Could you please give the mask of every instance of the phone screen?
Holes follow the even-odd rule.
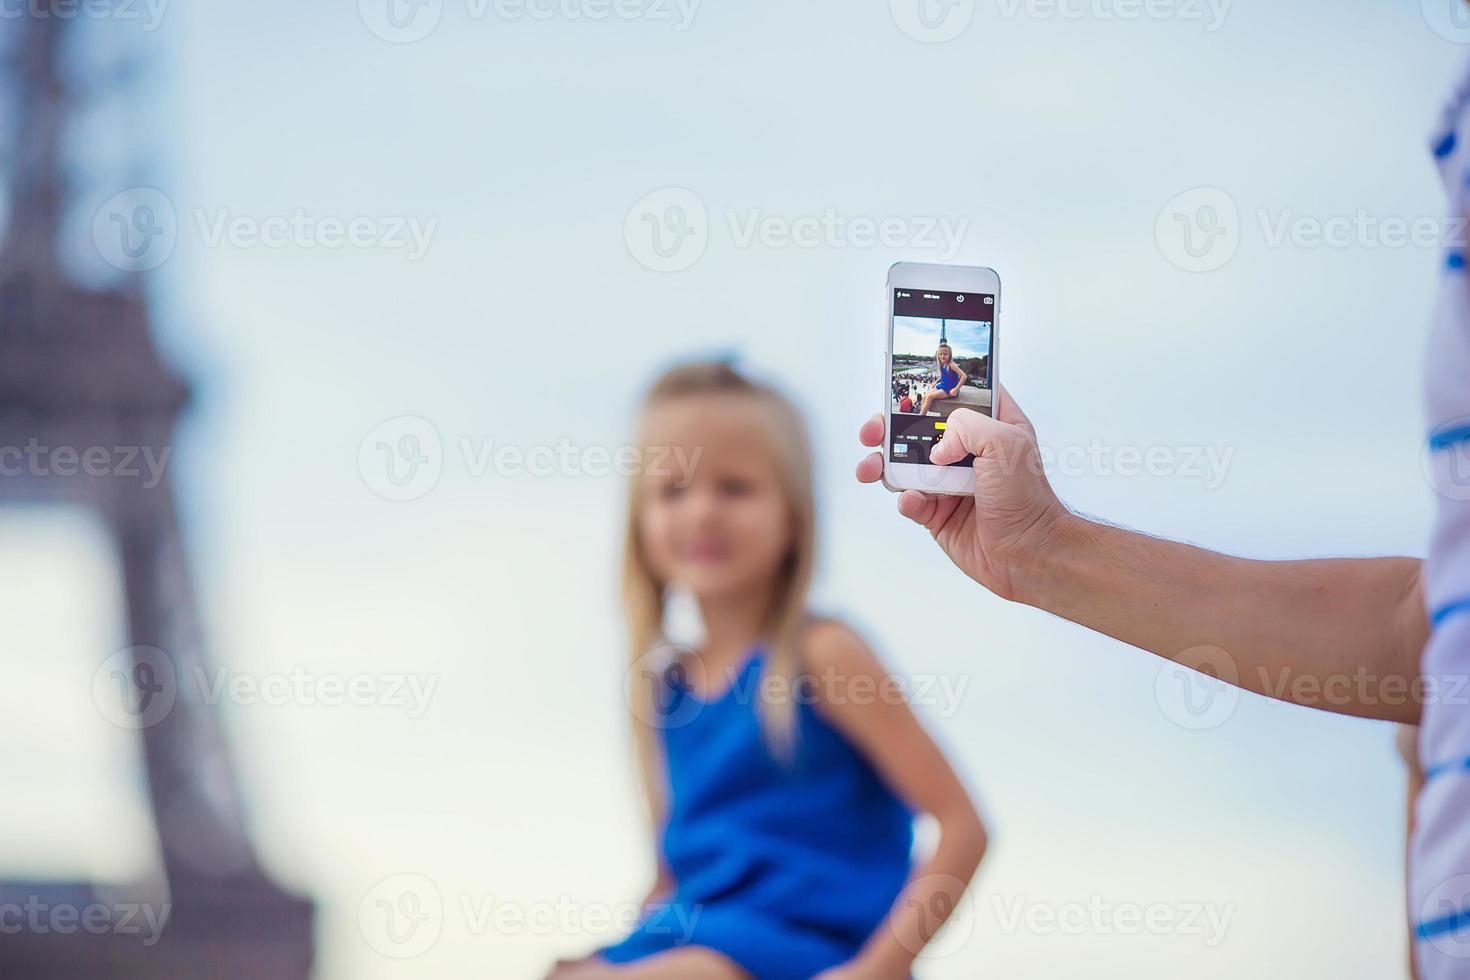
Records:
[[[991,416],[994,404],[992,342],[995,295],[906,288],[893,288],[889,425],[889,457],[892,462],[928,464],[931,447],[940,440],[950,414],[963,407]],[[949,465],[969,466],[973,456]]]

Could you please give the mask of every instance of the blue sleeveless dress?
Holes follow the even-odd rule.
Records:
[[[792,758],[780,761],[769,749],[757,714],[763,653],[750,654],[727,692],[706,703],[691,692],[677,666],[664,673],[658,703],[671,804],[661,842],[663,857],[674,878],[675,891],[668,902],[647,916],[624,941],[601,951],[608,962],[626,963],[688,944],[720,951],[759,980],[803,980],[852,958],[884,920],[909,877],[913,814],[848,742],[807,703],[798,705],[798,731]]]
[[[957,371],[951,367],[947,366],[942,366],[940,373],[941,376],[937,386],[944,391],[952,393],[953,389],[957,386],[959,379],[959,375]]]

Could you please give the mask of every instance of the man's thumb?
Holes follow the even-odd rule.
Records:
[[[944,434],[931,451],[930,462],[937,465],[947,465],[958,461],[971,454],[979,455],[990,440],[995,427],[1002,424],[971,409],[959,409],[950,414],[945,424]]]

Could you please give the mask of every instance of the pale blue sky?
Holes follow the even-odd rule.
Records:
[[[503,19],[448,0],[436,31],[414,44],[388,44],[365,29],[354,1],[173,5],[144,50],[169,87],[146,119],[180,223],[178,248],[154,277],[168,354],[202,386],[176,458],[212,653],[238,672],[432,672],[442,679],[429,712],[415,720],[388,708],[227,707],[262,854],[277,876],[321,899],[322,977],[525,976],[599,937],[475,932],[460,900],[629,902],[646,886],[652,861],[627,760],[615,575],[622,486],[615,478],[506,476],[474,465],[480,446],[619,446],[642,383],[680,353],[731,349],[794,392],[815,434],[823,536],[820,602],[856,622],[896,671],[968,681],[960,710],[926,717],[984,803],[995,833],[964,938],[919,977],[1398,976],[1403,781],[1387,727],[1246,697],[1219,727],[1195,732],[1173,723],[1155,695],[1159,665],[1138,651],[986,595],[942,560],[923,531],[897,518],[889,493],[852,483],[858,422],[883,406],[883,272],[894,260],[937,261],[920,230],[926,218],[968,222],[953,263],[993,266],[1004,280],[1004,379],[1050,446],[1216,451],[1230,463],[1217,482],[1193,473],[1060,472],[1057,488],[1074,507],[1129,525],[1250,556],[1422,553],[1431,503],[1418,461],[1419,368],[1438,255],[1429,248],[1273,246],[1266,229],[1281,219],[1439,216],[1444,205],[1425,139],[1465,52],[1428,28],[1419,2],[1236,0],[1217,31],[1187,20],[1068,19],[981,0],[965,33],[938,45],[907,37],[883,3],[700,4],[686,31],[656,20]],[[0,527],[0,602],[55,705],[20,684],[0,726],[52,753],[27,776],[24,824],[0,846],[5,867],[124,873],[148,862],[134,751],[95,715],[86,684],[121,636],[115,577],[87,525],[7,515]],[[290,214],[438,220],[427,251],[207,245],[192,215],[223,210],[252,222]],[[1016,900],[1061,906],[1097,895],[1113,903],[1211,903],[1234,914],[1218,946],[1190,936],[1053,935],[1005,928]],[[356,910],[375,881],[408,871],[434,880],[449,910],[438,944],[416,960],[384,959],[361,935]],[[359,472],[359,446],[378,425],[403,415],[427,419],[443,443],[441,480],[426,497],[394,502],[374,494]],[[1215,272],[1172,265],[1155,238],[1156,219],[1177,193],[1219,187],[1239,208],[1238,252]],[[634,203],[666,186],[692,190],[708,214],[708,245],[687,269],[651,271],[623,237]],[[905,223],[906,244],[773,245],[732,232],[754,211],[788,226],[828,213]],[[974,630],[937,645],[913,632],[913,609],[956,609]],[[121,834],[104,820],[115,804],[130,822]]]
[[[893,350],[895,354],[935,355],[942,322],[938,318],[895,316]],[[945,335],[957,357],[978,356],[989,352],[990,323],[950,319],[945,325]]]

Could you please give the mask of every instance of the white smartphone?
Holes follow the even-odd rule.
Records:
[[[974,491],[972,456],[948,465],[930,464],[929,453],[942,436],[950,414],[962,408],[993,416],[997,408],[996,331],[1000,309],[1000,280],[994,269],[899,262],[890,267],[887,279],[887,341],[884,348],[884,415],[886,422],[883,484],[894,492],[911,489],[944,494],[968,494]]]

